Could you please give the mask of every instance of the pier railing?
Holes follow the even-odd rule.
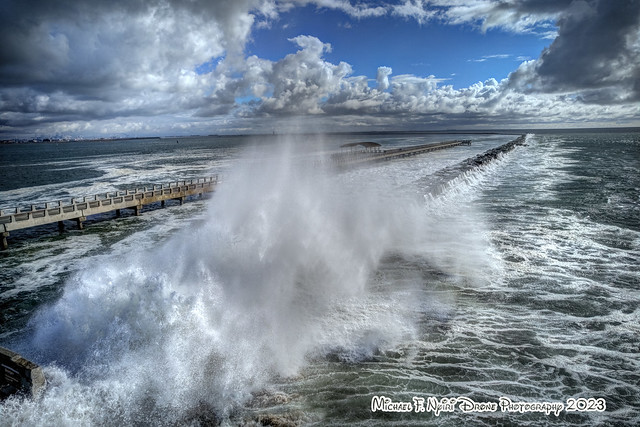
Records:
[[[164,206],[166,200],[179,200],[182,204],[187,196],[200,195],[214,191],[218,182],[218,175],[212,177],[181,181],[130,190],[104,193],[88,197],[72,198],[69,204],[61,200],[31,205],[28,210],[18,207],[10,211],[0,210],[0,248],[7,249],[6,239],[11,231],[23,229],[57,222],[61,231],[64,227],[63,221],[68,220],[76,221],[79,228],[82,228],[82,223],[88,216],[114,211],[119,217],[121,209],[134,209],[136,215],[140,214],[142,207],[149,204],[159,202]]]
[[[210,177],[187,181],[180,181],[139,189],[105,193],[81,198],[72,198],[69,204],[61,200],[31,205],[28,209],[17,208],[9,210],[0,210],[0,249],[7,249],[7,236],[13,231],[57,222],[60,231],[64,231],[64,221],[70,220],[76,222],[79,229],[83,229],[83,223],[88,216],[114,211],[118,217],[121,209],[133,209],[138,216],[143,206],[158,202],[164,206],[166,200],[179,200],[181,204],[186,197],[213,192],[218,184],[218,175]],[[406,157],[462,145],[470,145],[472,140],[455,140],[422,145],[384,150],[379,148],[331,155],[329,160],[336,166],[343,167]]]

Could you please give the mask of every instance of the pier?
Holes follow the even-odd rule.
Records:
[[[471,145],[471,140],[455,140],[393,149],[384,150],[380,148],[367,148],[366,150],[337,153],[331,156],[331,160],[338,166],[353,166],[368,163],[413,156],[442,149],[450,148],[462,145]],[[370,147],[367,145],[372,143],[359,143],[365,147]],[[350,146],[356,146],[360,144],[347,144]]]
[[[211,177],[187,181],[181,181],[133,190],[120,191],[113,193],[106,193],[78,199],[71,199],[71,202],[66,204],[62,201],[48,202],[41,205],[31,205],[29,210],[14,209],[9,213],[4,210],[0,210],[0,249],[8,249],[7,239],[12,231],[54,223],[58,223],[59,230],[64,231],[64,221],[74,221],[79,229],[83,229],[83,222],[90,216],[114,211],[118,217],[122,209],[133,209],[136,216],[140,214],[142,208],[146,205],[159,202],[164,206],[167,200],[179,200],[181,205],[187,197],[207,193],[214,191],[218,183],[218,175]]]
[[[122,209],[132,209],[137,217],[145,205],[161,202],[163,207],[166,200],[179,200],[181,205],[187,197],[212,192],[216,189],[219,180],[217,176],[187,181],[179,181],[168,184],[154,185],[150,188],[121,191],[73,199],[68,203],[57,201],[31,205],[29,209],[14,208],[9,211],[0,210],[0,250],[8,249],[7,239],[12,231],[56,223],[60,232],[64,231],[64,221],[74,221],[78,229],[83,229],[83,223],[88,216],[102,214],[115,211],[118,218]],[[389,149],[382,149],[379,144],[368,142],[345,144],[349,147],[364,147],[364,149],[347,151],[332,154],[329,159],[332,164],[340,168],[363,165],[369,163],[401,158],[412,156],[462,145],[471,145],[471,140],[454,140],[436,143]]]

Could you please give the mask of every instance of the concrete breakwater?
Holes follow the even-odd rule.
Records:
[[[509,152],[519,145],[524,145],[526,139],[526,135],[522,135],[517,138],[507,143],[465,160],[455,165],[444,168],[434,174],[420,180],[426,189],[426,194],[436,195],[442,192],[446,185],[448,183],[457,177],[478,167],[490,162],[498,157],[502,153]]]
[[[526,139],[526,135],[522,135],[517,138],[503,145],[493,149],[489,150],[482,154],[476,156],[465,161],[466,166],[465,171],[481,165],[494,159],[500,154],[513,150],[516,146],[520,145],[524,145]]]
[[[17,353],[0,346],[0,400],[17,393],[23,393],[29,396],[36,396],[46,387],[46,380],[42,370],[38,365],[25,359]]]
[[[89,216],[114,211],[119,217],[121,209],[133,209],[135,215],[139,215],[143,206],[159,202],[164,206],[167,200],[178,200],[182,204],[187,197],[207,193],[214,191],[218,183],[218,175],[210,177],[186,181],[180,181],[167,184],[155,185],[149,188],[138,189],[99,194],[90,197],[74,198],[68,204],[63,201],[49,202],[38,205],[32,205],[26,210],[19,208],[12,209],[10,213],[0,209],[0,249],[7,249],[8,245],[7,239],[12,231],[49,224],[57,222],[60,231],[64,231],[64,221],[75,221],[79,229],[83,229],[83,223]]]

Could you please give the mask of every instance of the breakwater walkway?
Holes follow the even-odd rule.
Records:
[[[406,157],[412,156],[443,149],[450,148],[462,145],[471,145],[471,140],[454,140],[435,143],[392,149],[385,149],[377,148],[358,151],[352,151],[336,153],[331,156],[331,161],[336,165],[340,167],[345,167],[354,166],[362,164]]]
[[[211,177],[159,185],[154,185],[150,188],[121,191],[113,193],[105,193],[89,197],[73,198],[69,204],[62,201],[49,202],[39,205],[31,205],[29,210],[23,210],[19,208],[12,209],[10,213],[0,209],[0,249],[7,249],[8,245],[7,239],[12,231],[49,224],[57,222],[60,231],[64,231],[64,221],[75,221],[79,229],[83,229],[83,223],[88,216],[115,211],[117,217],[122,209],[133,209],[135,214],[139,216],[143,206],[159,202],[164,206],[166,200],[178,200],[182,204],[187,197],[207,193],[214,191],[218,183],[218,175]]]
[[[527,135],[522,135],[517,138],[496,148],[493,148],[483,153],[467,159],[457,164],[446,167],[429,176],[417,181],[427,194],[434,196],[441,193],[447,186],[451,182],[456,178],[465,174],[496,159],[499,156],[512,150],[519,146],[526,145]]]

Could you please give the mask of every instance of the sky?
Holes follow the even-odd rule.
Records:
[[[133,137],[188,135],[347,131],[607,127],[640,126],[640,0],[235,0],[0,0],[0,139],[21,138]]]

